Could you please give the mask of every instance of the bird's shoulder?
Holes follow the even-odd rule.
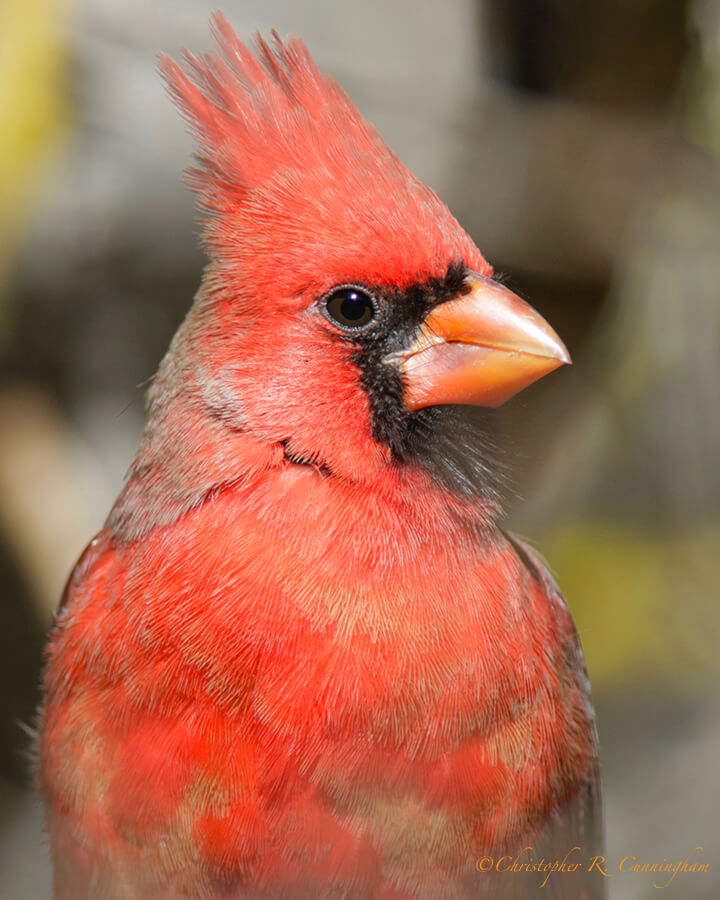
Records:
[[[87,581],[93,571],[103,560],[107,560],[114,553],[113,538],[109,530],[105,528],[93,537],[81,553],[72,569],[63,589],[56,614],[58,617],[70,604],[79,587]]]

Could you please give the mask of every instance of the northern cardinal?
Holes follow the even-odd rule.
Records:
[[[40,782],[47,806],[57,898],[342,898],[601,897],[589,857],[599,851],[598,751],[584,665],[574,626],[559,592],[534,552],[499,529],[500,508],[482,441],[455,430],[456,404],[497,405],[569,359],[560,339],[537,313],[494,279],[488,263],[436,195],[406,170],[333,81],[321,76],[301,41],[258,40],[254,56],[218,14],[213,27],[222,53],[161,64],[172,94],[198,138],[201,153],[189,176],[205,214],[204,239],[210,260],[197,295],[149,390],[147,426],[125,484],[103,529],[80,559],[69,581],[48,649],[39,751]],[[540,856],[575,867],[545,877]]]

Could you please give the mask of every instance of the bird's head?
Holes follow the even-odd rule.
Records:
[[[186,57],[184,68],[165,58],[161,65],[172,94],[200,142],[196,166],[189,171],[189,183],[198,192],[204,217],[204,239],[211,261],[184,336],[175,344],[178,355],[189,346],[197,389],[217,417],[267,443],[282,444],[288,457],[357,480],[374,478],[381,469],[419,459],[431,433],[444,430],[441,408],[458,404],[495,406],[569,359],[560,339],[537,313],[493,279],[491,267],[439,198],[406,170],[336,84],[320,74],[301,41],[257,41],[256,55],[242,45],[223,16],[215,15],[212,23],[221,53]]]

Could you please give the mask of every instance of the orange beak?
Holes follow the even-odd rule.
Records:
[[[469,278],[470,292],[439,305],[429,314],[412,346],[398,355],[405,384],[405,401],[410,410],[441,404],[466,404],[493,407],[498,406],[527,386],[571,359],[561,339],[541,316],[520,298],[493,280],[473,273]]]

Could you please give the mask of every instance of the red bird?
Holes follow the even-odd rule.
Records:
[[[189,176],[205,215],[204,239],[210,260],[197,295],[149,390],[147,426],[125,484],[103,529],[80,559],[70,580],[48,649],[39,756],[54,861],[56,898],[356,898],[602,897],[590,857],[599,851],[598,752],[583,660],[573,623],[557,589],[532,551],[503,532],[485,442],[459,427],[455,404],[496,405],[569,359],[561,341],[537,313],[494,280],[488,263],[436,195],[407,171],[334,83],[321,75],[301,42],[258,42],[253,56],[219,14],[213,20],[222,55],[187,56],[185,72],[166,58],[162,65],[173,96],[199,139],[200,155]],[[567,866],[546,878],[540,858]]]

